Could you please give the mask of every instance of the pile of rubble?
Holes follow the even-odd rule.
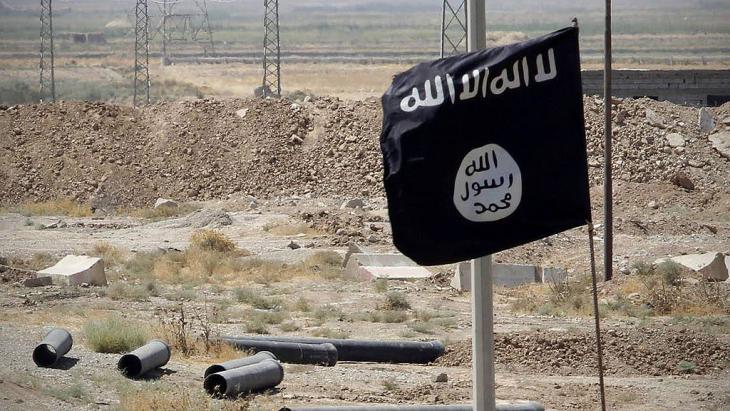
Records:
[[[721,371],[730,366],[730,351],[725,344],[712,337],[685,330],[641,328],[610,330],[603,333],[604,363],[607,375],[653,375],[704,374]],[[573,332],[560,334],[539,332],[495,334],[495,347],[498,367],[507,367],[557,375],[594,375],[596,371],[595,336],[588,332]],[[471,366],[472,340],[465,340],[448,346],[445,354],[437,360],[438,364],[446,366]]]
[[[91,201],[95,208],[150,205],[158,196],[182,200],[200,200],[248,195],[264,198],[280,195],[347,196],[382,197],[382,168],[379,141],[381,111],[377,99],[347,102],[328,96],[300,103],[267,99],[198,100],[158,103],[139,109],[102,103],[73,102],[5,107],[0,107],[0,176],[4,188],[0,194],[0,204],[63,198]],[[697,109],[644,99],[636,100],[615,100],[614,157],[616,178],[632,182],[669,182],[710,192],[730,187],[730,163],[713,145],[708,133],[700,131]],[[585,107],[591,183],[600,184],[602,176],[602,100],[586,96]],[[727,132],[726,117],[730,104],[714,111],[714,138]]]

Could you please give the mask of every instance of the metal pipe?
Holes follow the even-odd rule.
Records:
[[[397,363],[408,363],[423,364],[432,362],[445,352],[445,346],[440,342],[435,340],[431,341],[388,341],[366,340],[333,339],[302,337],[257,336],[247,336],[243,337],[223,337],[226,341],[247,340],[289,342],[308,344],[330,343],[336,347],[339,361],[372,362]]]
[[[206,377],[212,374],[245,366],[255,364],[268,359],[278,360],[274,354],[268,351],[261,351],[254,355],[227,361],[220,364],[215,364],[210,366],[205,370],[204,377]]]
[[[386,405],[382,406],[326,406],[304,407],[283,407],[278,411],[474,411],[473,405],[466,404],[464,405],[412,405],[390,406]],[[496,411],[544,411],[544,406],[538,403],[530,401],[512,402],[496,403]]]
[[[291,342],[270,341],[249,339],[239,339],[231,340],[225,339],[228,343],[241,350],[250,350],[255,352],[268,351],[276,356],[281,362],[299,364],[309,364],[329,366],[334,366],[338,360],[338,352],[334,345],[329,343],[322,343],[314,344]]]
[[[163,366],[168,362],[171,356],[171,351],[169,346],[164,342],[160,340],[152,340],[145,345],[121,357],[118,363],[118,369],[127,377],[132,378],[136,378],[141,376],[153,369]]]
[[[60,328],[54,328],[49,332],[41,342],[34,350],[32,356],[33,360],[38,367],[49,367],[56,363],[60,357],[69,352],[73,344],[73,340],[71,335],[67,330]]]
[[[284,374],[283,368],[279,362],[271,359],[267,359],[258,363],[232,369],[212,374],[206,377],[204,381],[204,388],[208,394],[216,397],[229,396],[236,396],[240,394],[257,391],[277,386],[283,380]]]

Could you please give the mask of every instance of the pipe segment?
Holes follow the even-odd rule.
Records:
[[[445,346],[438,340],[426,341],[387,341],[311,338],[307,337],[284,337],[256,336],[234,337],[223,337],[228,343],[243,340],[272,341],[279,342],[291,342],[303,344],[315,344],[330,343],[336,347],[339,361],[398,363],[426,364],[434,361],[445,352]]]
[[[41,342],[34,350],[32,356],[33,360],[38,367],[49,367],[53,365],[64,355],[69,352],[73,344],[73,339],[71,335],[67,330],[60,328],[54,328],[49,332]]]
[[[297,364],[308,364],[328,366],[334,366],[338,360],[338,352],[334,345],[329,343],[308,344],[304,343],[272,341],[248,339],[225,340],[237,349],[257,352],[266,351],[274,354],[281,362]]]
[[[284,371],[282,366],[279,362],[272,359],[266,359],[260,362],[208,375],[204,381],[204,388],[209,395],[216,397],[234,397],[239,395],[262,390],[274,387],[281,383],[284,377]]]
[[[160,340],[155,339],[129,353],[122,356],[117,365],[122,374],[130,378],[136,378],[145,374],[151,370],[165,365],[170,360],[171,354],[171,350],[167,343]]]
[[[283,407],[278,411],[474,411],[473,405],[414,405],[392,406],[331,406],[297,407]],[[513,403],[496,403],[496,411],[545,411],[544,406],[536,402],[528,401],[522,401]]]
[[[267,359],[278,360],[278,358],[272,353],[268,351],[260,351],[254,355],[227,361],[220,364],[215,364],[208,367],[205,371],[204,378],[212,374],[258,363]]]

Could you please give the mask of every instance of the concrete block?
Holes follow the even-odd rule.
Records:
[[[728,279],[728,269],[725,262],[726,257],[723,253],[715,252],[709,252],[711,253],[684,255],[671,258],[671,260],[685,267],[702,275],[706,279],[712,281],[724,281]]]
[[[170,199],[158,198],[155,203],[154,208],[156,209],[165,207],[172,208],[177,208],[179,204],[175,201]]]
[[[712,115],[707,108],[699,108],[698,115],[698,124],[700,131],[704,133],[708,133],[712,131],[715,127],[715,123]]]
[[[104,268],[104,263],[102,259],[96,257],[84,256],[68,255],[53,266],[37,272],[37,277],[50,276],[54,284],[79,286],[83,283],[94,285],[102,286],[107,284]]]
[[[547,283],[559,283],[563,281],[568,277],[568,273],[565,269],[553,267],[544,267],[538,271],[542,271],[538,282]]]
[[[502,287],[511,288],[523,285],[537,282],[539,280],[538,273],[538,267],[530,265],[504,264],[494,262],[492,267],[493,283],[494,287]],[[457,264],[456,272],[451,282],[451,286],[456,289],[462,291],[470,291],[471,287],[471,262],[462,262]]]
[[[406,280],[415,279],[429,278],[433,275],[430,271],[401,254],[378,254],[352,253],[345,267],[345,276],[351,278],[367,280],[372,280],[381,278]]]
[[[33,287],[48,286],[52,284],[52,278],[49,276],[42,276],[44,277],[29,278],[25,280],[24,279],[23,285],[26,287]]]
[[[450,283],[451,287],[457,290],[462,291],[471,291],[471,264],[470,260],[465,262],[461,262],[456,264],[456,269],[455,274]]]

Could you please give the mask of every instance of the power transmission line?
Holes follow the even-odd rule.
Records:
[[[279,97],[281,96],[280,59],[279,20],[279,15],[278,0],[265,0],[264,29],[264,50],[263,67],[264,71],[263,80],[263,96],[266,97],[272,95]]]
[[[150,104],[150,87],[149,64],[149,22],[148,5],[147,0],[137,0],[135,10],[135,55],[134,78],[134,91],[133,102],[135,106],[139,105],[141,100],[145,103]]]
[[[467,11],[465,5],[465,0],[461,0],[457,3],[452,0],[443,0],[442,9],[441,38],[441,48],[440,55],[442,58],[450,55],[462,53],[467,51],[467,45],[468,41],[467,36]],[[458,4],[458,7],[454,8],[453,4]]]
[[[196,10],[192,12],[189,8],[184,12],[180,12],[173,10],[185,0],[150,0],[160,8],[161,16],[156,32],[160,32],[162,36],[162,61],[163,65],[170,65],[170,60],[169,49],[173,42],[190,40],[196,41],[202,45],[205,56],[214,54],[214,49],[213,34],[207,8],[207,0],[192,0]]]
[[[56,94],[55,89],[54,58],[53,32],[52,17],[52,0],[41,0],[41,12],[40,19],[41,23],[40,38],[40,62],[39,66],[40,74],[40,97],[41,101],[55,101]]]

